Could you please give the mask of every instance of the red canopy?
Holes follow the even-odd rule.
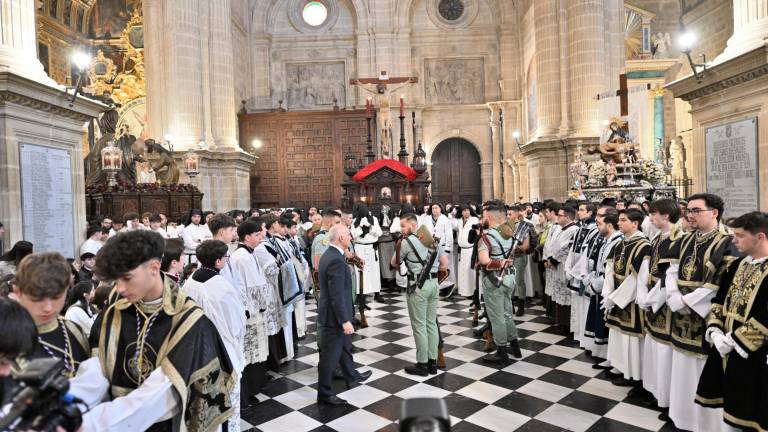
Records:
[[[402,175],[408,182],[413,180],[418,176],[415,170],[396,160],[390,159],[381,159],[373,162],[361,169],[353,176],[353,181],[362,182],[376,172],[384,168],[388,168]]]

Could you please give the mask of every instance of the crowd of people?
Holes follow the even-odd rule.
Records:
[[[684,200],[661,199],[653,202],[579,201],[506,204],[498,201],[457,206],[434,203],[418,210],[406,203],[396,212],[357,204],[351,212],[336,207],[218,212],[191,211],[184,223],[170,223],[165,215],[129,213],[120,218],[102,217],[90,224],[76,260],[53,252],[35,252],[31,243],[22,240],[0,257],[1,319],[14,317],[5,329],[14,333],[0,344],[3,406],[8,402],[11,370],[21,370],[31,358],[60,357],[71,380],[71,392],[87,405],[82,430],[175,430],[182,422],[187,429],[240,431],[239,410],[258,403],[257,395],[282,365],[295,357],[299,341],[312,331],[307,322],[307,301],[318,301],[317,345],[320,352],[318,403],[345,404],[332,391],[332,378],[361,383],[371,374],[354,370],[351,360],[354,348],[348,336],[368,324],[364,313],[387,291],[405,291],[416,351],[416,363],[405,368],[407,374],[427,376],[445,367],[437,310],[438,299],[456,296],[471,298],[475,335],[486,340],[484,362],[504,365],[523,357],[515,319],[535,305],[543,307],[555,330],[572,338],[616,386],[626,386],[648,406],[663,409],[661,417],[683,430],[768,430],[768,323],[768,259],[768,213],[753,212],[725,221],[723,199],[705,192]]]

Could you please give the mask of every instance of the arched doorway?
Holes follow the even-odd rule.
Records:
[[[432,154],[432,195],[433,201],[444,203],[460,204],[471,202],[481,203],[480,155],[472,144],[466,140],[459,138],[452,138],[443,141],[438,145]]]

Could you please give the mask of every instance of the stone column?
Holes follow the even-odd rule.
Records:
[[[604,4],[603,0],[585,0],[581,1],[568,2],[568,7],[570,42],[569,48],[570,68],[570,84],[569,99],[571,110],[571,125],[573,129],[573,137],[600,136],[597,101],[594,97],[603,90],[605,85],[605,70],[604,65],[607,60],[605,51],[603,22]]]
[[[481,193],[482,201],[487,201],[497,197],[494,196],[493,173],[493,162],[486,159],[481,160],[480,164],[481,186]]]
[[[558,8],[556,0],[537,0],[534,4],[534,22],[536,46],[535,58],[537,71],[536,85],[537,97],[537,114],[538,124],[536,128],[534,139],[539,140],[551,139],[556,137],[561,120],[560,105],[560,70],[558,16]]]
[[[716,58],[715,63],[719,63],[723,61],[749,51],[763,45],[768,37],[768,0],[733,0],[733,26],[734,32],[727,42],[727,46],[723,53]]]
[[[35,0],[1,0],[0,5],[0,72],[10,72],[50,86],[59,86],[45,72],[43,66],[37,58],[37,46],[35,12]]]
[[[503,198],[501,195],[501,182],[500,180],[501,174],[498,168],[500,161],[499,124],[499,119],[497,116],[497,104],[488,104],[489,111],[489,134],[491,146],[491,159],[490,157],[491,168],[492,194],[493,198]]]
[[[234,64],[232,35],[231,0],[210,0],[209,41],[209,58],[210,78],[211,120],[213,137],[218,151],[234,150],[238,148],[237,137],[235,92],[234,85]]]
[[[665,90],[661,88],[650,90],[650,95],[653,99],[654,107],[654,125],[653,158],[656,162],[661,162],[659,159],[659,151],[663,148],[663,144],[665,140],[664,109],[664,96]]]

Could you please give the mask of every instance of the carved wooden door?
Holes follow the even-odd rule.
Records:
[[[480,203],[481,199],[480,156],[472,144],[463,139],[453,138],[441,142],[434,151],[432,157],[432,195],[433,201],[444,203],[460,204],[472,202]]]

